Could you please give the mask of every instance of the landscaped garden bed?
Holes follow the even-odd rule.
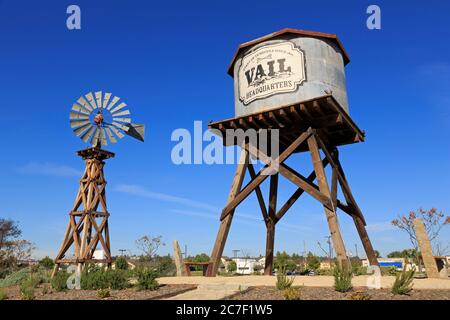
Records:
[[[373,300],[450,300],[450,290],[427,289],[429,290],[422,289],[418,290],[414,289],[406,295],[395,295],[388,289],[369,289],[366,287],[354,287],[351,291],[344,293],[339,292],[330,287],[297,287],[300,293],[299,296],[299,300],[363,300],[362,298]],[[235,295],[229,299],[233,300],[285,300],[283,292],[275,287],[269,286],[261,286],[259,287],[252,287],[248,290],[242,293]]]

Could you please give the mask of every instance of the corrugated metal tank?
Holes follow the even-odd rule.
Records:
[[[236,117],[271,109],[323,96],[331,92],[342,107],[348,112],[348,105],[344,65],[350,61],[345,50],[335,35],[288,29],[284,30],[247,43],[240,46],[230,66],[229,73],[234,77],[235,107],[235,113]]]

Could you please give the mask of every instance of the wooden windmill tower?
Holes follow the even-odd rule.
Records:
[[[285,29],[246,43],[239,47],[227,72],[234,78],[235,102],[235,118],[208,124],[209,128],[221,134],[228,146],[230,132],[254,130],[261,136],[261,130],[278,133],[277,142],[279,153],[271,154],[246,140],[232,139],[230,144],[238,144],[242,148],[240,160],[233,180],[227,203],[220,217],[220,225],[207,274],[214,277],[217,272],[236,208],[252,193],[256,194],[267,230],[265,275],[272,275],[276,225],[303,194],[308,194],[323,206],[338,263],[344,267],[348,266],[348,259],[337,216],[338,208],[349,215],[353,220],[371,265],[379,265],[365,227],[366,223],[353,195],[338,157],[338,146],[364,141],[365,134],[359,128],[349,115],[345,79],[345,66],[350,60],[337,35],[292,29]],[[290,157],[301,153],[308,153],[314,170],[308,175],[304,175],[284,162]],[[282,206],[278,209],[278,182],[280,175],[295,185],[297,189]],[[268,201],[264,199],[260,186],[265,180],[269,180],[270,186]],[[261,171],[256,173],[251,161],[250,155],[266,164]],[[340,186],[346,201],[338,200],[338,186]],[[243,183],[247,170],[251,180],[245,186]],[[326,166],[331,166],[331,178],[326,176]]]
[[[120,98],[111,94],[98,91],[95,95],[91,92],[79,98],[73,105],[70,115],[70,124],[75,134],[85,142],[89,142],[92,147],[76,152],[85,162],[85,169],[80,181],[80,186],[73,206],[69,213],[69,220],[61,247],[55,259],[55,266],[52,276],[56,274],[61,264],[76,264],[81,269],[85,263],[103,263],[110,266],[112,261],[108,221],[109,215],[106,197],[104,170],[105,160],[114,157],[114,153],[102,149],[108,142],[115,143],[126,134],[141,141],[144,141],[144,125],[131,123],[130,112],[125,103],[120,102]],[[94,254],[99,244],[103,253],[103,257],[95,257]],[[73,247],[73,257],[67,257],[68,251]]]

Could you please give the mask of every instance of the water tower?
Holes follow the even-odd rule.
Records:
[[[289,29],[284,29],[238,46],[227,72],[234,78],[235,108],[235,118],[211,123],[208,127],[226,137],[230,130],[277,130],[279,137],[279,153],[275,157],[248,142],[238,143],[242,148],[240,159],[232,184],[227,203],[220,217],[220,226],[212,253],[208,276],[216,276],[236,207],[252,193],[256,193],[258,201],[267,230],[265,274],[272,275],[274,249],[275,229],[277,223],[305,192],[323,205],[338,263],[343,266],[348,266],[348,260],[337,217],[337,208],[350,216],[353,220],[371,265],[379,265],[365,227],[365,219],[353,196],[338,156],[338,147],[364,141],[364,133],[350,117],[345,82],[345,67],[350,60],[342,44],[335,34]],[[308,153],[314,169],[309,175],[303,175],[284,163],[292,154]],[[295,184],[297,189],[281,207],[277,208],[278,179],[280,175]],[[249,157],[256,157],[267,165],[257,174]],[[265,180],[269,180],[270,186],[268,202],[264,198],[260,186]],[[251,179],[247,185],[242,185],[247,170]],[[345,201],[338,199],[338,187],[340,187]],[[331,166],[331,177],[327,177],[325,167]],[[274,162],[279,163],[274,170]]]

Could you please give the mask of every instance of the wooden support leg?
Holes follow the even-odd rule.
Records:
[[[363,245],[365,251],[370,264],[370,265],[379,266],[377,258],[369,237],[365,226],[365,222],[363,219],[363,214],[358,206],[349,186],[347,181],[343,170],[341,165],[339,161],[337,149],[333,151],[334,162],[336,163],[339,175],[340,182],[344,196],[351,211],[353,212],[352,217],[356,228]]]
[[[270,182],[269,206],[268,213],[268,220],[266,223],[267,232],[266,245],[266,253],[265,266],[264,275],[272,275],[273,268],[274,254],[274,245],[275,235],[276,217],[275,215],[276,211],[277,197],[278,185],[278,181],[279,173],[270,176]]]
[[[211,256],[211,264],[210,264],[207,272],[207,276],[216,276],[219,267],[225,244],[227,239],[231,224],[234,213],[234,208],[221,222],[213,250]],[[249,155],[247,150],[244,147],[241,152],[239,163],[234,177],[231,189],[229,195],[227,205],[234,199],[241,189],[245,175],[246,170],[249,159]]]
[[[325,205],[324,208],[332,239],[335,251],[337,256],[337,260],[340,265],[345,268],[349,267],[348,263],[348,259],[346,253],[345,245],[340,231],[336,213],[335,210],[329,210]],[[326,177],[324,167],[323,167],[317,142],[315,135],[313,135],[308,138],[308,146],[310,151],[313,164],[317,179],[320,192],[324,194],[329,198],[331,198],[331,194]]]
[[[359,216],[355,215],[353,215],[353,219],[357,230],[361,240],[368,259],[371,266],[379,266],[377,258],[368,235],[364,224],[362,220]]]
[[[275,225],[274,220],[270,220],[266,225],[267,229],[266,248],[265,268],[264,273],[266,275],[272,275],[273,268],[274,250],[275,227]]]

